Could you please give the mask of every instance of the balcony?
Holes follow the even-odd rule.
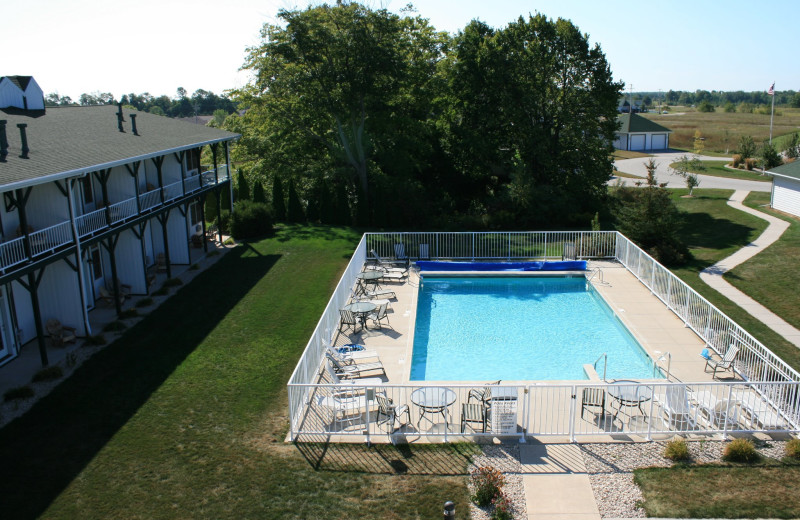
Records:
[[[211,170],[140,194],[138,208],[136,196],[113,204],[106,208],[102,208],[76,217],[76,225],[78,234],[81,239],[87,238],[109,229],[116,225],[138,217],[186,196],[229,179],[227,167],[223,165],[218,170],[219,177]],[[34,231],[29,234],[30,242],[31,258],[26,255],[24,237],[15,238],[0,244],[0,274],[6,274],[15,267],[41,255],[48,254],[74,243],[71,221],[67,220],[41,230]]]

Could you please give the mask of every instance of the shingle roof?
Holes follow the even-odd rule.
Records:
[[[800,179],[800,160],[795,160],[795,161],[770,169],[765,173],[771,174],[798,179]]]
[[[0,162],[0,190],[6,191],[12,183],[15,188],[37,184],[87,171],[94,171],[124,163],[160,155],[167,151],[177,151],[211,143],[235,139],[240,135],[217,129],[188,123],[148,113],[124,109],[124,133],[118,131],[116,105],[84,107],[53,107],[43,111],[26,111],[12,108],[0,109],[0,120],[7,120],[6,131],[9,148],[5,162]],[[21,158],[21,142],[20,131],[16,126],[21,123],[27,124],[28,159]],[[139,136],[133,135],[130,116],[134,112]]]
[[[621,123],[621,127],[618,133],[655,133],[672,132],[671,130],[654,122],[635,113],[631,114],[620,114],[617,121]]]

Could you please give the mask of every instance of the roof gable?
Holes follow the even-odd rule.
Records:
[[[33,79],[32,76],[6,76],[6,78],[23,91],[27,89],[29,82]]]
[[[627,113],[618,116],[617,120],[621,125],[620,129],[617,133],[671,133],[671,130],[635,113],[631,114]]]

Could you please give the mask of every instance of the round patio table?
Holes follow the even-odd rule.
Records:
[[[410,396],[411,402],[420,408],[420,415],[417,424],[418,431],[421,420],[424,418],[434,426],[437,424],[429,417],[434,414],[441,414],[444,419],[445,431],[448,427],[448,408],[456,401],[456,393],[451,389],[440,387],[424,387],[413,391]]]
[[[652,388],[632,380],[618,380],[609,385],[607,389],[609,395],[618,402],[618,408],[614,416],[615,419],[623,407],[630,408],[637,407],[641,414],[645,415],[641,407],[642,403],[652,399]],[[631,415],[626,413],[629,417]]]
[[[362,325],[362,328],[366,328],[366,322],[368,314],[377,310],[377,306],[375,303],[364,301],[350,303],[343,308],[343,309],[351,312],[358,318]]]

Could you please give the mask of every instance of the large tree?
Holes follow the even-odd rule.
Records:
[[[561,19],[554,21],[541,14],[518,20],[499,30],[493,30],[481,22],[473,21],[457,37],[453,54],[445,66],[451,90],[451,109],[448,115],[449,149],[458,168],[472,179],[482,179],[489,207],[502,208],[516,225],[541,224],[565,220],[564,215],[573,215],[576,221],[587,222],[601,203],[612,168],[610,157],[616,124],[617,101],[623,84],[614,81],[608,64],[599,46],[590,46],[587,38],[571,22]]]
[[[430,87],[445,36],[437,33],[422,18],[400,16],[381,10],[372,10],[355,3],[334,6],[322,5],[301,10],[279,11],[279,17],[286,26],[266,25],[262,30],[262,44],[249,50],[244,67],[254,73],[254,82],[235,92],[235,98],[247,109],[242,142],[249,152],[262,158],[270,169],[307,176],[307,186],[312,184],[311,176],[344,177],[350,184],[350,191],[358,198],[373,198],[373,185],[379,177],[414,177],[425,168],[433,127],[429,117],[433,92]]]

